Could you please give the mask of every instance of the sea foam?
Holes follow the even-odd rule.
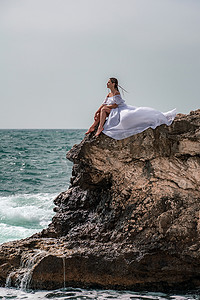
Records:
[[[47,226],[51,221],[52,217],[55,213],[53,211],[53,200],[57,194],[40,193],[36,194],[27,194],[7,196],[0,197],[0,233],[1,231],[0,239],[0,243],[23,238],[27,237],[39,231]]]

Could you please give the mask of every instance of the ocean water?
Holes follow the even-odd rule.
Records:
[[[64,130],[0,130],[0,243],[27,237],[35,233],[40,231],[50,223],[54,214],[53,209],[54,205],[52,200],[61,192],[67,190],[72,168],[72,163],[66,159],[66,153],[74,144],[78,144],[83,139],[85,130]],[[177,300],[194,299],[200,299],[198,291],[193,292],[172,294],[154,293],[143,292],[139,293],[127,291],[89,290],[68,288],[52,291],[26,291],[18,289],[0,287],[0,299],[95,299],[173,299]]]
[[[71,175],[72,163],[66,159],[66,153],[75,143],[79,143],[84,136],[84,130],[0,130],[0,234],[0,243],[17,239],[25,238],[46,227],[50,222],[53,215],[53,199],[61,192],[67,190],[69,183],[69,179]]]

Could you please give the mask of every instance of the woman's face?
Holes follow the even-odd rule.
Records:
[[[109,79],[107,83],[107,88],[110,88],[114,86],[114,82],[113,84],[110,79]]]

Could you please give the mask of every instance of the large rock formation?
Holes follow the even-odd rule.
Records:
[[[55,200],[55,215],[49,227],[38,234],[24,240],[3,244],[0,249],[0,281],[1,285],[5,284],[7,277],[7,284],[27,287],[49,289],[61,287],[65,285],[86,287],[101,287],[106,288],[164,290],[194,288],[200,285],[200,153],[200,110],[193,111],[188,115],[179,114],[171,126],[162,125],[154,130],[150,129],[126,139],[119,141],[114,140],[102,134],[96,139],[92,133],[86,137],[79,145],[75,145],[67,154],[67,158],[74,163],[72,173],[71,184],[68,190],[60,194]]]

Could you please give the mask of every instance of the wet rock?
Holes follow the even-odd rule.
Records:
[[[56,197],[54,210],[56,213],[49,227],[27,239],[2,245],[0,249],[0,282],[3,286],[10,273],[10,284],[15,286],[27,278],[23,274],[28,274],[27,284],[32,288],[51,289],[67,286],[115,288],[141,290],[141,289],[158,290],[180,289],[194,288],[200,286],[200,244],[199,240],[200,228],[200,110],[195,110],[188,115],[178,114],[172,125],[168,127],[163,125],[154,130],[149,129],[141,133],[120,141],[114,140],[102,134],[98,138],[94,138],[94,133],[87,136],[79,145],[75,145],[67,154],[67,158],[74,163],[69,189]]]

